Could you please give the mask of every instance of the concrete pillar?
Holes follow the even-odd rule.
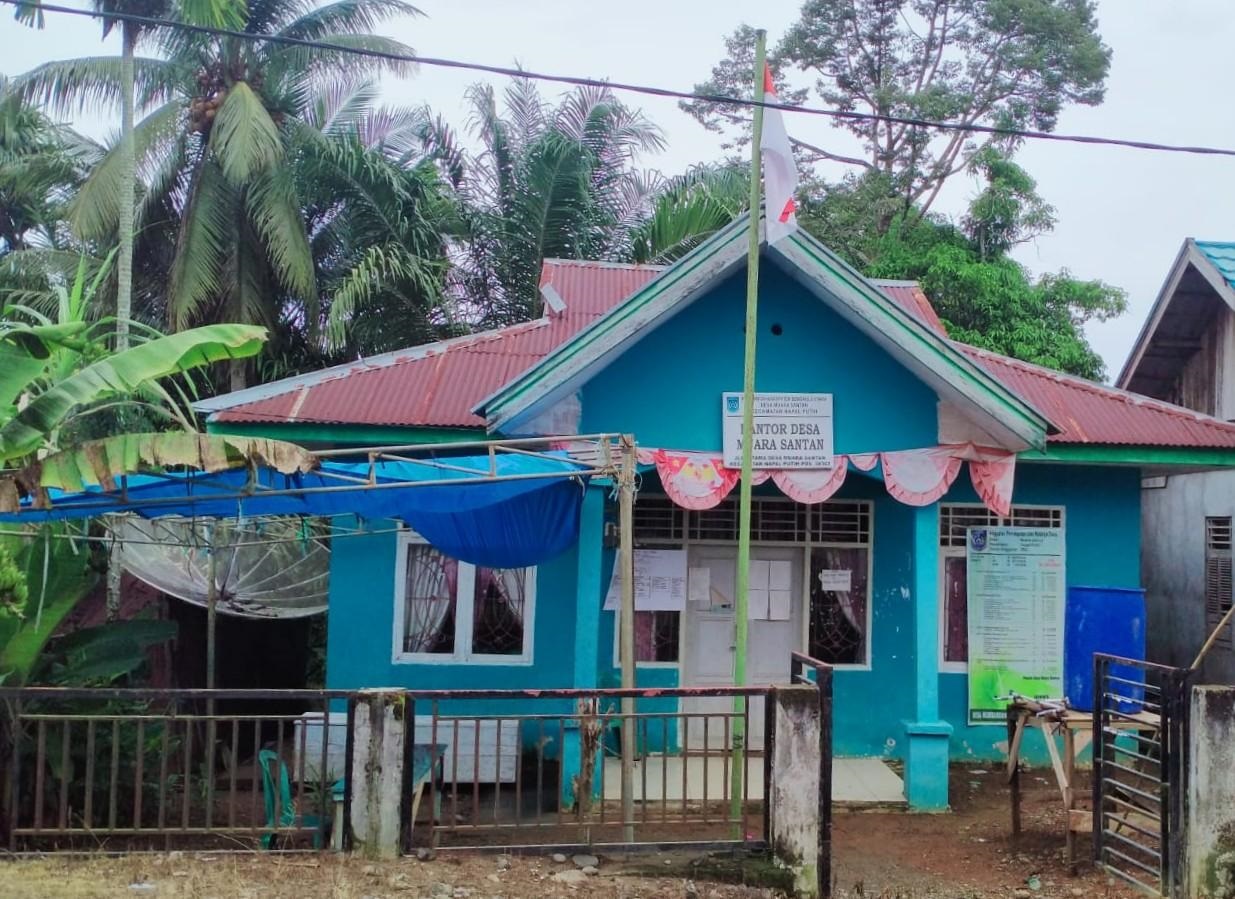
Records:
[[[1189,709],[1191,730],[1187,765],[1190,772],[1186,812],[1186,828],[1182,842],[1186,847],[1186,896],[1200,899],[1235,899],[1235,686],[1198,686],[1193,689]]]
[[[602,555],[604,536],[604,519],[605,489],[599,486],[588,486],[582,505],[580,535],[577,548],[576,601],[576,617],[572,687],[588,688],[597,686],[600,653],[599,644],[600,618],[603,600],[608,584],[602,584]]]
[[[830,870],[825,859],[821,859],[821,847],[830,835],[821,831],[821,803],[821,744],[822,724],[818,689],[808,685],[777,687],[768,701],[774,703],[775,730],[772,744],[771,781],[766,805],[770,823],[769,833],[772,852],[793,871],[796,894],[815,898],[820,895],[820,872]]]
[[[602,583],[602,556],[604,536],[605,487],[588,486],[581,512],[580,538],[577,546],[576,599],[572,676],[571,686],[579,688],[596,688],[598,683],[601,652],[600,645],[600,619],[604,595],[608,587],[607,582]],[[564,745],[559,748],[562,773],[560,803],[566,808],[573,808],[575,801],[575,783],[580,773],[582,742],[578,726],[568,721],[563,737]],[[598,771],[593,777],[593,796],[599,796],[600,777]]]
[[[948,808],[948,766],[951,725],[941,720],[939,712],[939,525],[938,504],[914,509],[913,540],[914,579],[913,583],[914,717],[904,723],[906,734],[906,792],[910,808],[920,811],[942,811]]]
[[[350,821],[354,848],[368,858],[379,859],[397,858],[400,854],[404,788],[405,750],[405,722],[410,706],[403,691],[388,689],[361,690],[361,697],[356,701],[350,797]],[[343,822],[336,822],[334,826],[343,826]]]

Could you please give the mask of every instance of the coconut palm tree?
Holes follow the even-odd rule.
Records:
[[[129,340],[129,323],[131,315],[134,212],[137,173],[133,131],[135,106],[135,51],[145,26],[135,21],[121,20],[122,51],[120,69],[121,135],[116,150],[121,177],[118,184],[117,213],[117,235],[119,250],[116,296],[116,344],[119,349],[127,348]],[[177,5],[178,19],[226,27],[237,26],[243,22],[244,0],[183,0]],[[164,0],[94,0],[94,8],[101,13],[132,14],[147,17],[163,17],[169,12],[170,4]],[[16,8],[17,19],[43,27],[43,18],[40,0],[33,0]],[[103,18],[103,37],[107,38],[117,19]]]
[[[288,297],[306,304],[310,319],[317,317],[315,271],[294,170],[308,128],[300,117],[326,84],[355,82],[379,69],[406,71],[410,66],[344,52],[280,44],[260,39],[267,35],[319,40],[343,47],[409,55],[408,46],[367,32],[376,24],[393,16],[419,14],[403,0],[341,0],[319,8],[301,0],[250,0],[243,29],[255,39],[203,35],[172,28],[152,30],[147,39],[161,55],[133,59],[137,106],[145,115],[133,128],[134,155],[144,195],[140,211],[143,228],[150,227],[161,213],[173,216],[176,232],[166,295],[166,316],[176,329],[207,320],[277,324]],[[125,76],[114,58],[51,61],[19,79],[26,93],[62,110],[121,101]],[[76,231],[87,240],[115,233],[123,211],[127,168],[120,140],[87,180],[69,212]],[[232,365],[232,387],[245,385],[245,365]]]
[[[539,273],[545,257],[604,258],[622,254],[629,228],[645,214],[653,180],[633,166],[640,153],[664,147],[661,131],[639,111],[623,105],[608,89],[581,87],[565,95],[556,107],[543,100],[532,80],[515,79],[505,92],[501,110],[492,87],[478,84],[467,93],[472,110],[469,128],[483,149],[468,158],[458,183],[468,234],[460,253],[458,291],[472,305],[472,317],[487,325],[520,321],[537,315]]]

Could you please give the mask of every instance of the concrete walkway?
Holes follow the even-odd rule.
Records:
[[[730,772],[721,757],[688,756],[655,754],[636,761],[634,775],[635,801],[643,801],[645,787],[648,801],[682,801],[684,790],[686,801],[722,801],[728,798]],[[903,780],[881,760],[865,758],[839,758],[833,760],[833,803],[853,806],[906,804]],[[609,757],[604,760],[604,799],[617,800],[621,798],[621,759]],[[763,799],[763,756],[753,756],[748,761],[747,799],[755,801]]]

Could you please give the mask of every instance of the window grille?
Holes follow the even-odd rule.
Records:
[[[666,496],[650,494],[640,494],[633,508],[633,532],[636,541],[657,540],[680,542],[685,538],[685,510],[677,506]]]
[[[1205,614],[1207,631],[1213,632],[1232,605],[1232,555],[1231,551],[1232,517],[1206,517],[1205,570]],[[1232,645],[1231,629],[1228,625],[1217,637],[1214,644],[1228,647]]]
[[[940,506],[940,546],[965,548],[966,532],[969,527],[1025,527],[1058,528],[1063,526],[1063,507],[1013,507],[1011,517],[1000,518],[984,506],[975,504],[946,504]]]
[[[808,542],[869,545],[871,538],[871,504],[867,501],[842,501],[810,506],[772,497],[755,497],[752,502],[751,535],[754,542],[803,544]],[[736,542],[738,538],[738,499],[733,495],[712,509],[697,511],[683,510],[663,495],[641,495],[636,502],[634,512],[634,538],[637,543],[681,543],[687,540]]]

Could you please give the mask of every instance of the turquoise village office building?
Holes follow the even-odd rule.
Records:
[[[1005,728],[968,722],[966,536],[968,527],[1028,526],[1061,532],[1066,585],[1139,587],[1141,479],[1161,473],[1235,466],[1235,426],[1190,411],[950,341],[924,294],[912,282],[871,282],[801,231],[761,250],[757,393],[830,398],[831,469],[765,468],[755,472],[752,569],[770,591],[750,625],[748,672],[751,683],[786,682],[791,649],[835,664],[834,745],[836,755],[903,759],[909,806],[927,811],[948,806],[948,761],[1000,758]],[[639,686],[728,684],[732,681],[733,587],[737,537],[737,472],[723,464],[724,395],[742,387],[747,224],[742,218],[669,267],[548,260],[542,274],[543,315],[535,321],[374,357],[219,397],[201,404],[212,432],[265,435],[310,444],[371,446],[513,436],[630,433],[638,440],[641,479],[633,517],[637,549],[684,551],[690,579],[707,583],[676,607],[637,610],[635,643]],[[586,487],[578,544],[535,570],[486,570],[447,559],[409,533],[374,527],[373,535],[337,542],[332,552],[327,659],[328,687],[519,688],[617,686],[616,614],[606,600],[614,563],[616,507],[606,484]],[[811,433],[794,449],[819,449]]]

